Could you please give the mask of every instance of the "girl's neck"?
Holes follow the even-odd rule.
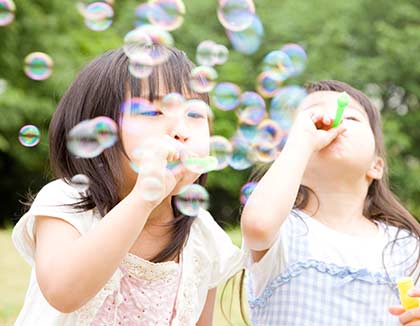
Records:
[[[303,211],[325,225],[337,231],[353,235],[364,236],[370,236],[377,233],[377,226],[363,214],[363,209],[368,187],[368,182],[362,179],[358,180],[353,179],[351,182],[344,180],[337,181],[337,179],[329,182],[327,180],[312,182],[308,180],[303,184],[313,190],[316,195],[310,194],[308,204]]]

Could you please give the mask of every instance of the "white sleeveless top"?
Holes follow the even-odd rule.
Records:
[[[93,325],[95,317],[101,308],[107,306],[107,301],[118,302],[119,294],[124,284],[123,278],[130,273],[145,282],[156,280],[166,282],[165,278],[172,279],[180,274],[178,281],[172,282],[178,289],[173,309],[177,312],[170,325],[195,325],[199,319],[206,300],[208,290],[216,287],[241,270],[245,266],[246,258],[240,249],[233,245],[229,237],[218,225],[207,211],[201,210],[198,216],[192,224],[189,236],[181,255],[181,271],[178,275],[171,272],[177,272],[178,266],[174,262],[154,264],[128,253],[126,257],[102,290],[81,308],[71,313],[63,313],[53,308],[45,299],[39,287],[36,277],[34,262],[35,245],[33,228],[36,216],[50,216],[62,219],[74,226],[82,235],[97,225],[101,217],[96,209],[83,212],[74,211],[71,207],[66,207],[61,205],[74,203],[80,196],[76,189],[61,180],[56,180],[43,187],[36,197],[29,211],[23,215],[14,228],[12,235],[13,243],[20,254],[32,267],[31,277],[23,306],[15,325],[41,326]],[[112,324],[119,325],[126,325],[115,317]],[[158,321],[154,325],[169,325]],[[149,325],[140,322],[135,325]],[[120,313],[115,309],[115,316]],[[132,313],[137,315],[137,310]]]

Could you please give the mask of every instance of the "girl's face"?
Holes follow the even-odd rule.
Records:
[[[147,141],[149,144],[151,140],[160,138],[165,135],[169,136],[186,152],[199,157],[204,157],[209,155],[209,140],[210,136],[209,127],[209,116],[208,107],[201,102],[189,101],[189,105],[171,107],[170,109],[165,109],[162,105],[162,99],[166,94],[162,94],[152,103],[137,111],[136,114],[123,114],[121,125],[121,133],[123,146],[131,162],[135,162],[135,152]],[[180,181],[173,191],[172,195],[177,194],[184,185],[191,184],[198,178],[198,174],[188,171]],[[130,183],[134,184],[137,178],[137,174],[133,170],[126,167],[128,178]],[[186,101],[190,100],[186,97]]]
[[[346,131],[325,148],[313,154],[307,167],[308,172],[320,172],[324,170],[329,173],[335,170],[342,175],[364,175],[371,179],[377,179],[382,176],[383,160],[376,155],[374,135],[371,128],[368,116],[364,108],[356,101],[351,97],[349,103],[344,112],[342,122],[346,127]],[[307,96],[301,104],[300,110],[307,110],[319,113],[323,113],[334,119],[336,114],[338,93],[333,91],[318,91]]]

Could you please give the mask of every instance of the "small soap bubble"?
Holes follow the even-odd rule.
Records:
[[[98,139],[96,130],[95,125],[91,120],[84,120],[78,124],[70,130],[67,136],[67,149],[74,155],[78,157],[85,158],[92,158],[98,156],[104,149],[100,143]]]
[[[112,25],[112,21],[114,14],[113,8],[108,4],[104,2],[95,2],[86,6],[83,11],[83,14],[85,21],[86,26],[90,29],[94,31],[104,31]]]
[[[304,70],[306,66],[307,56],[307,55],[304,49],[299,45],[290,43],[291,44],[286,44],[279,50],[285,53],[290,59],[292,63],[292,66],[290,70],[290,75],[295,76],[300,75]]]
[[[217,12],[217,15],[220,22],[227,30],[236,31],[240,31],[244,30],[249,27],[252,23],[255,13],[255,8],[254,4],[252,0],[219,0],[219,4]]]
[[[175,198],[175,204],[178,210],[183,214],[187,216],[192,216],[194,217],[198,215],[200,209],[207,210],[209,203],[209,195],[206,189],[200,185],[196,184],[191,184],[193,185],[188,185],[182,188],[179,194]]]
[[[149,4],[153,9],[149,10],[148,13],[151,24],[157,25],[166,30],[171,31],[176,29],[180,27],[184,20],[185,10],[185,6],[182,0],[150,0]]]
[[[242,205],[245,205],[248,200],[248,199],[255,188],[257,184],[257,182],[249,182],[245,184],[244,184],[241,189],[240,192],[240,201]]]
[[[0,0],[0,26],[5,26],[9,24],[14,20],[15,16],[15,12],[16,8],[14,2],[11,0]]]
[[[223,82],[216,85],[213,91],[212,97],[214,105],[218,108],[224,111],[234,110],[239,104],[240,102],[241,89],[235,84],[227,82]]]
[[[254,54],[261,46],[264,35],[264,29],[260,19],[255,14],[251,25],[243,31],[235,32],[226,29],[226,33],[234,49],[238,52],[248,55]]]
[[[111,147],[116,143],[118,139],[118,135],[117,126],[116,122],[110,118],[105,116],[101,116],[93,119],[92,121],[94,124],[95,131],[98,139],[99,144],[105,149]]]
[[[273,97],[280,88],[285,79],[278,72],[271,70],[267,71],[264,71],[258,75],[256,82],[256,90],[257,90],[259,94],[266,98],[270,98]]]
[[[192,90],[198,93],[206,93],[211,91],[215,87],[218,75],[216,71],[212,67],[208,66],[199,66],[194,68],[191,72],[190,86]]]
[[[237,109],[237,114],[240,122],[253,125],[257,125],[263,120],[266,115],[266,107],[264,99],[256,92],[244,92],[240,97],[240,104]]]
[[[235,137],[231,142],[233,146],[233,150],[231,158],[229,164],[233,169],[238,170],[244,170],[252,166],[254,161],[252,157],[252,153],[250,151],[250,147],[249,143],[245,140],[239,137]]]
[[[33,147],[37,145],[40,141],[40,132],[38,128],[36,126],[32,125],[24,125],[19,131],[19,137],[18,137],[21,144],[26,147]]]
[[[216,158],[217,160],[217,170],[221,170],[228,166],[232,155],[233,149],[233,147],[229,140],[222,136],[212,136],[210,139],[210,155]]]
[[[75,188],[78,192],[85,192],[89,189],[90,183],[90,178],[83,174],[77,174],[73,176],[70,181],[70,185]]]
[[[40,52],[33,52],[26,56],[24,60],[24,65],[25,63],[24,70],[25,74],[30,78],[34,80],[44,80],[48,78],[52,74],[53,62],[50,56],[44,53]]]

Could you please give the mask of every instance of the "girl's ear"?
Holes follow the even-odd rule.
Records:
[[[384,173],[385,164],[384,159],[378,156],[376,156],[372,162],[371,166],[367,172],[367,177],[372,180],[376,179],[377,180],[381,179]]]

